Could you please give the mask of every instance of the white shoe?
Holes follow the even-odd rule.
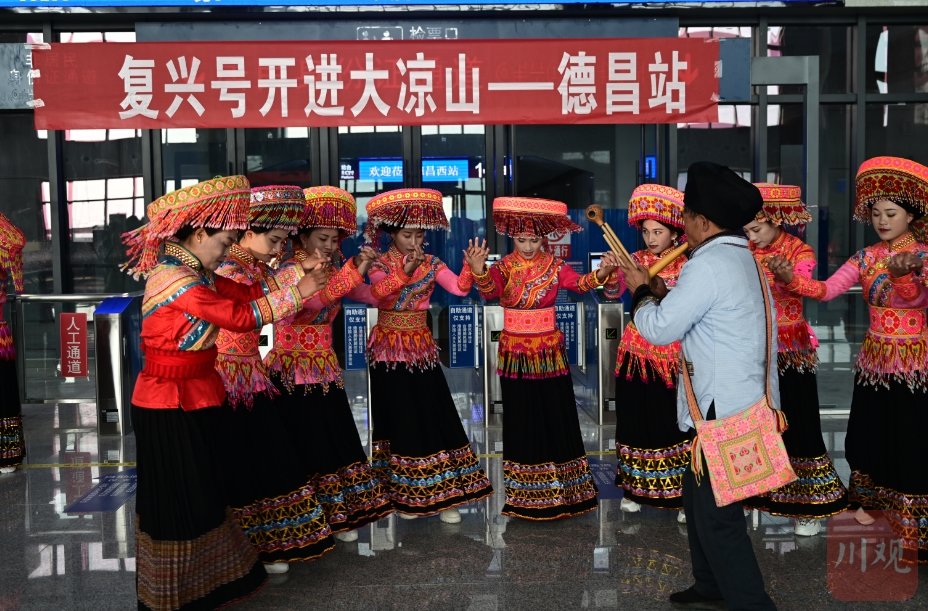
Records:
[[[684,510],[680,510],[677,517],[677,522],[681,524],[686,524],[687,522]]]
[[[859,508],[855,514],[855,520],[862,525],[869,525],[873,524],[876,520],[866,512],[863,508]]]
[[[816,519],[810,519],[800,518],[796,520],[794,532],[797,536],[802,536],[809,537],[814,536],[820,533],[821,529],[820,521]]]
[[[0,474],[7,474],[15,472],[16,468],[16,466],[12,466],[10,467],[6,467],[0,468]]]
[[[451,508],[440,512],[439,516],[441,521],[445,523],[451,524],[455,524],[460,523],[462,519],[459,510],[456,508]]]
[[[339,532],[334,535],[337,540],[344,542],[353,542],[358,540],[358,534],[356,530],[351,530],[353,531]]]
[[[280,562],[278,563],[265,563],[264,566],[265,569],[268,574],[282,574],[288,572],[289,566],[287,562]]]
[[[396,512],[399,517],[405,520],[413,520],[418,518],[420,516],[416,515],[412,515]]]
[[[621,501],[620,506],[621,511],[629,513],[640,512],[640,504],[623,497]]]

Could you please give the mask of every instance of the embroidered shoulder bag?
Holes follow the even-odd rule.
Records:
[[[717,506],[722,507],[749,497],[760,495],[795,481],[797,477],[790,464],[781,434],[787,427],[785,415],[779,410],[774,410],[770,389],[769,361],[773,338],[773,327],[770,298],[763,270],[756,261],[766,313],[766,394],[759,401],[743,412],[721,419],[711,421],[703,419],[693,389],[689,371],[684,360],[682,369],[684,385],[690,414],[696,428],[697,436],[692,445],[692,467],[698,483],[702,473],[703,456],[708,469],[710,481]]]

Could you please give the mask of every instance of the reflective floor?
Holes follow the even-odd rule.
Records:
[[[667,596],[692,584],[685,526],[676,523],[676,512],[646,509],[634,515],[620,512],[617,490],[600,482],[602,497],[597,511],[574,519],[550,523],[527,522],[502,517],[502,429],[482,426],[482,410],[474,406],[460,379],[450,376],[464,423],[497,492],[492,498],[462,508],[463,522],[452,526],[433,518],[405,521],[390,517],[362,530],[356,543],[339,543],[333,552],[316,562],[294,565],[288,574],[274,576],[258,596],[235,607],[244,610],[383,610],[542,611],[552,609],[670,609]],[[72,516],[62,511],[83,494],[102,476],[126,467],[116,466],[59,467],[63,464],[131,463],[135,457],[133,437],[97,438],[94,404],[26,405],[24,412],[30,467],[0,477],[0,610],[102,610],[135,608],[135,567],[132,522],[134,499],[115,512]],[[756,514],[745,519],[769,592],[781,610],[928,608],[928,592],[919,589],[908,602],[847,603],[834,599],[827,589],[826,561],[827,535],[795,537],[791,520]],[[615,426],[598,427],[580,410],[584,439],[592,460],[608,463],[596,469],[608,478],[616,462],[610,450],[615,438]],[[844,417],[828,417],[823,420],[826,442],[844,478],[849,474],[843,457]],[[359,430],[367,437],[364,399],[355,404]],[[928,577],[923,568],[919,581]]]

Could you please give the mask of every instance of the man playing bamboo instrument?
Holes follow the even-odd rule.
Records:
[[[686,235],[692,249],[689,261],[683,267],[673,291],[668,292],[658,276],[649,283],[648,270],[618,257],[629,289],[633,293],[632,318],[642,336],[655,345],[666,345],[681,339],[687,367],[702,419],[711,420],[732,416],[747,410],[765,396],[766,376],[770,376],[771,396],[776,408],[779,404],[776,368],[776,342],[768,355],[767,324],[762,286],[746,238],[732,231],[753,219],[764,203],[758,189],[726,167],[707,162],[698,162],[689,167],[683,214]],[[687,469],[683,481],[683,497],[695,586],[670,596],[671,603],[692,608],[727,608],[733,610],[772,610],[776,608],[766,591],[748,533],[741,501],[718,508],[705,465],[699,483],[691,469]],[[681,430],[695,435],[686,392],[678,392],[678,423]],[[683,388],[683,371],[678,386]]]

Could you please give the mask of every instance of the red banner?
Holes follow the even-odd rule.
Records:
[[[60,347],[61,361],[60,365],[62,377],[88,377],[87,340],[87,313],[60,313]]]
[[[608,39],[285,42],[114,43],[58,44],[33,52],[36,129],[275,127],[304,126],[479,124],[644,123],[717,122],[719,47],[717,39],[648,38],[644,39]]]

